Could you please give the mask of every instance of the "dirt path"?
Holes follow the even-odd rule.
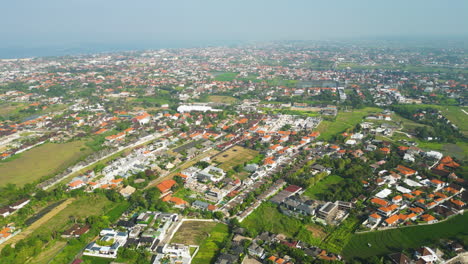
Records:
[[[4,243],[0,245],[0,251],[2,250],[5,245],[10,244],[14,245],[21,240],[25,238],[35,231],[35,230],[39,228],[54,216],[64,209],[75,200],[74,198],[70,198],[54,208],[49,212],[26,228],[21,232]]]

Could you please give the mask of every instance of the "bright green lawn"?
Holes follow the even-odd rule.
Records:
[[[309,229],[314,228],[321,229],[320,227],[312,224],[304,224],[298,219],[284,215],[279,211],[275,205],[269,202],[266,202],[261,205],[244,220],[241,225],[244,227],[257,233],[267,231],[278,234],[283,234],[290,238],[301,240],[313,245],[319,245],[321,242],[321,238],[314,237]]]
[[[211,230],[208,237],[201,242],[200,247],[198,252],[191,262],[194,264],[204,264],[213,263],[217,254],[219,250],[221,250],[220,246],[223,241],[227,238],[229,234],[229,230],[227,225],[221,223],[217,223]]]
[[[43,177],[52,175],[61,171],[72,165],[81,158],[90,154],[91,150],[87,148],[83,150],[81,149],[85,147],[85,141],[75,141],[61,144],[51,143],[46,143],[20,154],[15,158],[9,161],[0,163],[0,186],[10,183],[21,186],[27,183],[31,183],[40,179]]]
[[[337,116],[335,121],[325,121],[327,120],[321,122],[317,129],[321,134],[320,138],[324,140],[329,140],[333,136],[353,127],[359,123],[362,122],[364,117],[371,113],[378,113],[382,110],[378,108],[369,107],[364,108],[352,110],[348,112],[340,111]]]
[[[230,104],[236,102],[237,100],[236,98],[229,96],[225,96],[211,95],[207,97],[209,102],[219,103],[223,103]]]
[[[70,219],[75,218],[84,220],[86,217],[94,215],[100,215],[116,205],[109,200],[105,197],[101,195],[96,195],[94,194],[89,196],[81,197],[73,202],[68,206],[50,219],[46,223],[43,227],[35,231],[32,235],[46,233],[56,231],[64,230],[71,225]]]
[[[238,74],[239,73],[233,72],[225,72],[223,73],[215,74],[215,81],[223,81],[225,82],[234,80]]]
[[[344,180],[342,177],[335,175],[329,175],[314,185],[306,189],[305,193],[304,191],[304,195],[305,195],[312,199],[319,199],[318,195],[326,192],[328,187],[331,185],[340,183]]]
[[[416,248],[444,238],[452,238],[456,236],[466,237],[468,234],[468,214],[460,215],[443,222],[431,225],[415,226],[382,231],[378,231],[353,235],[351,239],[342,252],[346,258],[351,258],[356,257],[365,258],[376,255],[382,255],[410,248]],[[370,242],[371,247],[367,246]]]

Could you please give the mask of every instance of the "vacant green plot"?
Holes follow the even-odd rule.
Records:
[[[468,136],[468,107],[452,106],[439,106],[439,108],[442,112],[444,116],[448,118],[452,123],[456,125],[465,136]]]
[[[15,113],[18,113],[18,111],[25,108],[26,106],[26,104],[22,103],[4,103],[0,105],[0,117],[4,117],[5,118]]]
[[[220,168],[226,171],[229,170],[238,165],[241,165],[253,159],[257,156],[259,152],[251,149],[245,148],[239,146],[235,146],[220,153],[213,158],[213,161],[220,164]]]
[[[238,74],[237,72],[226,72],[222,73],[215,73],[215,81],[221,81],[226,82],[234,80]]]
[[[118,207],[123,206],[129,206],[125,203],[117,204],[113,203],[105,197],[101,195],[92,195],[85,197],[81,197],[75,200],[66,207],[42,224],[41,228],[36,229],[33,233],[29,234],[33,236],[44,234],[49,235],[54,232],[60,232],[68,228],[72,225],[72,220],[77,219],[85,220],[86,217],[103,215],[106,211],[110,221],[115,221],[116,217],[111,215],[116,208],[119,212],[119,217],[123,211]],[[49,263],[60,255],[64,253],[61,251],[67,248],[68,244],[60,240],[54,240],[44,248],[40,254],[30,259],[29,263]],[[94,262],[86,262],[89,263],[96,263]]]
[[[458,68],[438,67],[419,65],[390,65],[386,64],[378,65],[363,65],[356,63],[340,63],[337,67],[337,69],[344,69],[348,68],[355,70],[373,70],[377,69],[388,70],[397,70],[413,72],[422,73],[464,73],[464,74],[468,73],[467,69]]]
[[[81,259],[84,261],[81,263],[86,264],[109,264],[113,262],[114,260],[115,259],[105,258],[96,257],[88,256],[83,256],[79,259]]]
[[[444,116],[448,119],[454,124],[466,135],[468,135],[468,114],[465,113],[466,112],[468,113],[468,107],[454,106],[437,105],[423,104],[417,105],[404,105],[404,107],[408,109],[419,110],[423,110],[427,108],[431,108],[440,110]],[[422,126],[422,124],[419,125]]]
[[[327,192],[327,190],[330,185],[337,184],[345,180],[341,177],[336,175],[329,175],[317,183],[313,186],[307,188],[303,195],[305,195],[312,199],[320,199],[320,194]]]
[[[207,97],[209,102],[219,103],[223,103],[230,104],[236,102],[237,100],[236,98],[229,96],[224,96],[212,95]]]
[[[53,257],[57,254],[66,246],[66,242],[64,241],[56,241],[55,243],[46,249],[45,249],[37,256],[28,262],[29,263],[42,264],[48,264]]]
[[[210,234],[216,226],[218,224],[215,222],[210,222],[190,221],[186,221],[181,225],[172,239],[171,243],[178,243],[188,245],[200,245],[204,240],[210,236]]]
[[[76,141],[62,144],[50,143],[46,143],[20,154],[19,157],[7,162],[0,163],[0,185],[5,185],[9,183],[15,184],[21,186],[27,183],[31,183],[40,179],[43,177],[55,174],[65,169],[76,162],[81,158],[90,154],[92,150],[86,149],[82,150],[85,146],[85,141]]]
[[[97,215],[101,215],[109,209],[109,208],[114,206],[114,204],[104,196],[94,194],[89,196],[79,198],[74,201],[54,216],[44,223],[42,227],[34,232],[33,235],[38,234],[42,234],[51,232],[64,230],[72,224],[70,219],[79,219],[83,220],[90,216]]]
[[[321,138],[325,140],[329,140],[333,136],[353,127],[362,121],[364,117],[371,113],[377,113],[382,110],[378,108],[369,107],[365,107],[367,108],[352,110],[348,112],[341,111],[338,113],[335,121],[328,121],[326,120],[321,122],[317,129],[321,134]]]
[[[395,132],[391,138],[386,137],[382,136],[377,136],[376,139],[378,139],[396,142],[400,140],[404,140],[413,141],[417,143],[419,148],[426,150],[434,150],[442,152],[443,154],[455,157],[461,160],[468,160],[468,142],[457,142],[456,144],[450,143],[429,142],[425,142],[418,139],[414,137],[409,138],[404,134]]]
[[[347,244],[352,237],[355,231],[361,223],[356,217],[350,216],[344,221],[339,225],[334,227],[334,229],[329,231],[329,235],[325,238],[320,246],[325,249],[332,252],[336,253],[340,253]]]
[[[464,214],[453,217],[446,221],[437,224],[399,228],[390,230],[370,232],[366,233],[353,235],[351,239],[342,252],[345,257],[349,259],[356,257],[365,258],[376,255],[382,255],[407,249],[415,248],[432,243],[444,238],[453,238],[457,236],[464,236],[468,235],[468,214]]]
[[[265,202],[253,212],[242,222],[242,226],[257,233],[260,233],[266,231],[278,234],[283,234],[290,238],[303,241],[313,245],[320,245],[324,233],[320,226],[311,224],[304,224],[298,219],[282,214],[275,205],[269,202]],[[320,237],[314,236],[314,234],[320,233],[318,231],[322,231]],[[314,228],[316,231],[312,231]]]
[[[199,251],[192,261],[193,264],[203,264],[212,263],[217,253],[221,249],[220,247],[221,243],[228,237],[229,233],[228,226],[222,223],[193,221],[195,222],[184,222],[181,226],[172,240],[171,243],[182,243],[188,245],[199,245]]]

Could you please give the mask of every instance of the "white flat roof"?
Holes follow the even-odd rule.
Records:
[[[383,199],[390,195],[393,192],[389,189],[385,189],[381,191],[375,195],[377,197]]]

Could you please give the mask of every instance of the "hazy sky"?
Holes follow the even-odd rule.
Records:
[[[266,40],[299,40],[338,38],[355,38],[405,36],[468,36],[468,0],[280,0],[109,0],[0,0],[0,46],[11,45],[33,46],[38,45],[84,43],[164,43],[243,40],[261,41]]]

